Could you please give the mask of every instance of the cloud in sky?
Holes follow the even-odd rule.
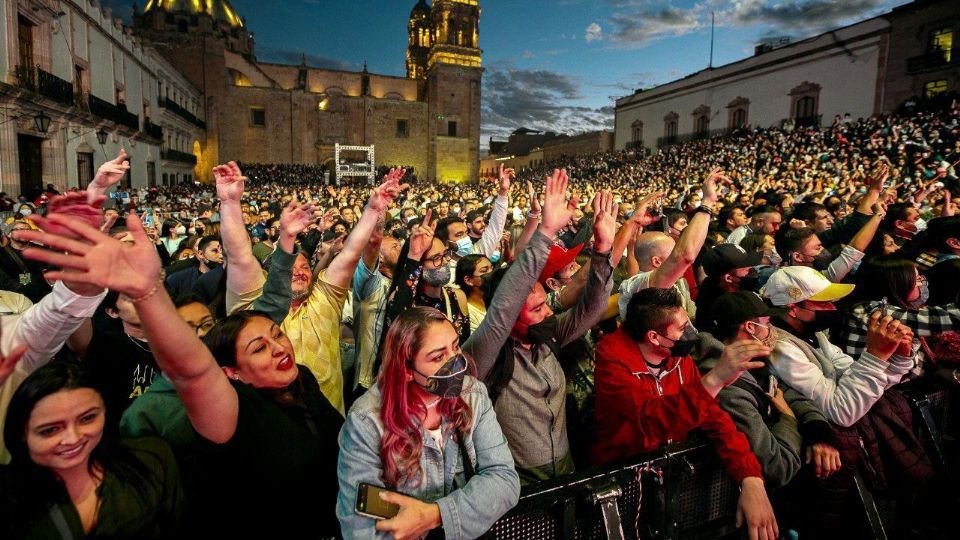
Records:
[[[505,138],[515,129],[525,127],[571,134],[604,129],[612,129],[613,119],[613,108],[608,106],[596,108],[576,104],[582,97],[579,80],[555,71],[540,69],[517,69],[511,66],[488,65],[484,76],[482,114],[484,119],[482,136],[484,141],[490,136]]]
[[[607,34],[616,47],[641,47],[652,41],[672,37],[682,36],[710,26],[710,13],[715,13],[717,27],[744,27],[758,24],[768,26],[770,31],[785,33],[813,33],[827,30],[871,14],[887,4],[889,0],[783,0],[776,2],[768,0],[704,0],[684,9],[662,1],[653,2],[636,0],[607,0],[614,10],[609,18],[610,30]]]
[[[594,22],[586,27],[585,32],[585,38],[588,43],[595,41],[599,41],[603,39],[603,31],[601,27],[598,23]]]

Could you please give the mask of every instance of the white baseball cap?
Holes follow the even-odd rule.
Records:
[[[779,269],[772,274],[760,292],[761,296],[767,299],[775,306],[783,306],[795,304],[807,300],[827,302],[833,302],[846,296],[855,289],[853,284],[832,283],[818,271],[806,266],[788,266]]]

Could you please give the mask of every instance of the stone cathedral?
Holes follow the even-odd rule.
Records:
[[[194,152],[198,157],[197,173],[205,181],[212,166],[226,160],[253,162],[320,164],[332,168],[335,145],[375,145],[376,165],[411,165],[420,178],[450,182],[475,182],[478,177],[480,131],[481,67],[478,0],[419,0],[409,14],[405,77],[378,75],[364,70],[355,72],[310,67],[304,58],[297,66],[257,61],[253,36],[241,15],[225,0],[151,0],[134,17],[134,32],[148,41],[195,86],[202,96],[206,127]],[[160,89],[161,96],[177,89]]]

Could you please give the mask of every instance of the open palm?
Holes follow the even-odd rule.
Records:
[[[282,232],[293,237],[297,236],[305,230],[314,221],[314,207],[312,203],[298,204],[296,200],[292,200],[283,210],[281,215],[280,222]]]
[[[120,292],[134,299],[149,292],[154,286],[161,269],[161,262],[154,245],[147,236],[137,215],[132,213],[125,222],[134,240],[132,244],[114,239],[78,219],[56,215],[34,220],[42,231],[23,231],[17,236],[26,241],[38,242],[51,249],[32,247],[24,251],[24,257],[61,268],[61,270],[46,273],[48,279],[90,284]],[[77,240],[51,231],[65,229],[76,236]]]

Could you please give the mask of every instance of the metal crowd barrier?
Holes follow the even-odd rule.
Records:
[[[563,478],[523,487],[519,504],[494,525],[486,537],[501,539],[613,539],[636,538],[638,528],[642,538],[674,539],[716,538],[733,533],[737,500],[739,495],[738,488],[721,467],[713,446],[699,442],[686,442],[667,446],[662,450],[610,468],[585,470]]]
[[[583,540],[588,539],[695,539],[720,538],[735,534],[735,516],[739,489],[722,467],[712,444],[695,441],[667,445],[661,450],[612,467],[586,469],[569,476],[523,487],[518,505],[495,524],[485,537],[510,540],[533,539]],[[938,473],[950,478],[960,459],[960,401],[960,391],[937,384],[908,384],[902,389],[916,415],[915,428],[927,447]],[[885,539],[889,528],[867,488],[860,481],[857,486],[863,505],[862,519],[874,538]]]

